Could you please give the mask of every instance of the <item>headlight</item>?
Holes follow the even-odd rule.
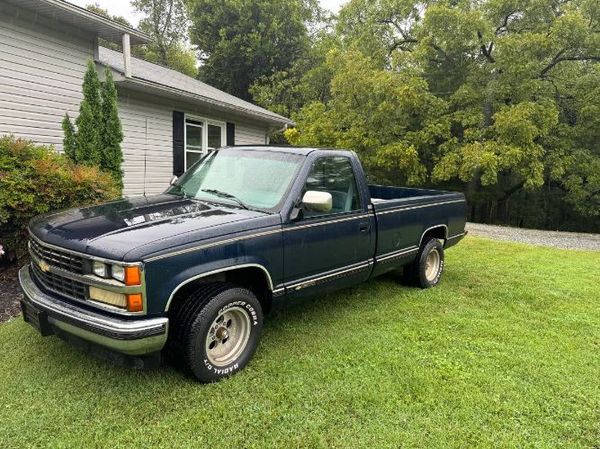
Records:
[[[120,281],[125,283],[125,285],[130,286],[141,285],[141,271],[139,266],[128,266],[124,267],[119,265],[112,265],[111,270],[113,278]]]
[[[126,281],[125,280],[125,269],[123,266],[117,265],[112,265],[111,269],[112,275],[113,278],[122,282]]]
[[[107,277],[107,265],[103,263],[98,261],[94,261],[92,266],[94,274],[100,277],[105,278]]]

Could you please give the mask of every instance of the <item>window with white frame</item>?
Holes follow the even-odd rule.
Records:
[[[185,171],[196,162],[211,151],[225,145],[226,137],[226,123],[207,119],[188,115],[186,115],[185,124]]]

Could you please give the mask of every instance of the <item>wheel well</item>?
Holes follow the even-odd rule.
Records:
[[[175,304],[188,296],[202,284],[214,282],[228,282],[246,288],[254,293],[261,304],[264,314],[270,310],[272,301],[272,294],[270,286],[270,280],[264,270],[258,267],[243,267],[221,272],[196,279],[184,285],[175,293],[169,306],[169,310],[173,309]]]
[[[431,228],[427,229],[423,234],[420,243],[420,247],[426,242],[432,238],[435,238],[443,241],[444,245],[447,237],[447,228],[445,225],[441,225]]]

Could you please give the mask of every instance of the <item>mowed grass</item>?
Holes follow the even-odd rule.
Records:
[[[247,447],[587,447],[600,447],[600,253],[574,252],[468,238],[446,253],[446,271],[439,287],[425,291],[403,286],[391,275],[345,291],[298,302],[277,310],[268,318],[259,350],[245,371],[219,384],[200,385],[169,367],[147,372],[128,370],[89,357],[56,338],[41,338],[19,318],[0,327],[0,448],[29,447]]]

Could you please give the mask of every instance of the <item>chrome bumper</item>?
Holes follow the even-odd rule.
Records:
[[[24,319],[31,322],[31,313],[41,318],[51,327],[55,327],[66,333],[117,352],[129,355],[142,355],[156,352],[161,350],[167,340],[168,326],[168,318],[137,319],[129,320],[105,316],[61,301],[43,292],[34,282],[30,273],[29,266],[25,266],[19,272],[19,282],[24,295]],[[39,327],[41,323],[33,321],[32,325],[45,334],[44,329]]]

